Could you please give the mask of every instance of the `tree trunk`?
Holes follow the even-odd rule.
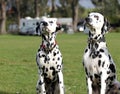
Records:
[[[34,7],[35,13],[35,17],[39,17],[39,9],[38,0],[34,0]]]
[[[72,10],[72,17],[73,23],[72,21],[74,33],[75,32],[77,31],[77,27],[78,17],[78,11],[79,5],[78,4],[78,0],[73,0],[71,4]]]
[[[1,13],[0,17],[1,15],[0,20],[0,34],[5,34],[6,32],[6,2],[3,0],[1,2]]]
[[[16,6],[17,6],[17,24],[18,24],[18,26],[20,26],[20,0],[16,0]],[[18,29],[18,32],[19,32],[19,29]],[[19,28],[19,27],[18,27]]]

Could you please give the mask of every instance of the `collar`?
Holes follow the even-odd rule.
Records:
[[[46,52],[50,52],[56,47],[57,43],[55,40],[55,43],[53,47],[49,48],[47,46],[42,43],[42,45],[40,45],[40,49],[41,48]]]

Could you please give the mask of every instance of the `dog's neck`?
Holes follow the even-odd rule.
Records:
[[[91,53],[96,54],[97,50],[101,48],[106,47],[106,44],[104,35],[100,34],[93,34],[89,32],[88,45],[88,47],[91,51]],[[102,43],[101,44],[101,45],[98,44]]]
[[[55,33],[50,33],[52,34],[42,34],[42,43],[41,48],[45,50],[45,51],[49,51],[53,50],[53,49],[56,45],[56,39],[55,41],[56,35]]]
[[[105,42],[105,38],[103,34],[97,34],[89,32],[89,39],[87,40],[93,40],[95,42],[100,42],[98,43],[102,42]]]

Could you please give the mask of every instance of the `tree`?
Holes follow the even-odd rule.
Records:
[[[109,17],[109,20],[113,23],[119,23],[119,20],[117,19],[120,19],[119,15],[120,13],[120,6],[118,2],[118,0],[92,0],[92,1],[98,8],[97,7],[98,11],[99,11],[104,14],[108,19]]]
[[[5,34],[6,32],[6,1],[4,0],[0,0],[0,34]]]
[[[61,0],[61,3],[63,7],[61,8],[65,8],[62,10],[64,10],[68,13],[72,13],[69,15],[72,16],[72,26],[74,31],[77,31],[77,27],[78,17],[79,3],[78,4],[79,0]],[[70,8],[71,8],[71,9],[70,10]],[[67,11],[67,9],[68,9],[68,10]]]
[[[17,14],[18,23],[17,21],[19,27],[20,23],[20,0],[16,0],[17,13]]]
[[[77,27],[78,17],[78,8],[79,10],[78,0],[72,0],[71,4],[72,12],[72,18],[73,22],[72,20],[73,26],[73,30],[76,31],[77,31]]]
[[[34,0],[34,7],[35,13],[35,17],[39,17],[39,7],[38,0]]]

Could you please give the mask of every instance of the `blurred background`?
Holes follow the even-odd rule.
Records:
[[[65,86],[65,90],[66,94],[87,94],[87,89],[86,85],[85,74],[82,62],[83,54],[85,48],[87,43],[87,35],[79,32],[84,31],[84,27],[83,22],[88,13],[93,11],[102,13],[106,17],[110,23],[112,27],[110,31],[113,33],[106,34],[107,42],[109,50],[114,60],[117,67],[117,77],[120,82],[120,67],[119,69],[120,63],[120,33],[115,33],[120,31],[120,0],[0,0],[0,94],[36,94],[36,89],[35,89],[38,78],[38,69],[35,62],[36,58],[36,53],[42,40],[40,36],[21,36],[17,34],[28,35],[39,35],[40,33],[36,30],[39,25],[41,18],[45,16],[58,19],[58,23],[62,25],[62,29],[61,30],[62,34],[58,34],[57,38],[57,42],[59,45],[63,56],[63,60],[64,68],[63,70]],[[84,32],[87,33],[89,32]]]
[[[0,0],[0,34],[12,33],[15,34],[36,34],[36,28],[39,22],[40,22],[40,18],[44,16],[58,18],[58,22],[61,24],[62,24],[63,29],[61,30],[64,32],[71,33],[83,31],[83,24],[82,24],[85,17],[89,12],[94,11],[102,13],[110,22],[112,27],[112,31],[119,32],[120,22],[120,0]]]

